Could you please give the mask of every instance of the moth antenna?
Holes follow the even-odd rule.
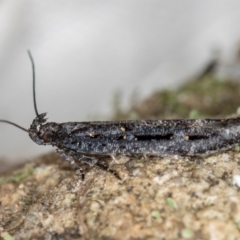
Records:
[[[29,132],[28,130],[20,126],[19,125],[12,122],[5,120],[1,120],[0,118],[0,122],[2,122],[10,124],[24,131]]]
[[[32,66],[32,70],[33,86],[33,93],[34,109],[37,116],[38,118],[39,116],[39,114],[37,108],[36,99],[35,84],[35,67],[33,58],[31,54],[30,50],[27,50],[27,52],[29,56]]]
[[[35,67],[34,63],[33,58],[30,51],[28,49],[27,52],[29,56],[32,66],[32,70],[33,84],[33,96],[34,106],[35,112],[37,116],[38,118],[39,116],[37,109],[36,102],[35,83]],[[17,124],[10,121],[5,120],[1,119],[0,118],[0,122],[6,123],[14,126],[24,131],[29,133],[30,132],[26,129],[22,127]]]

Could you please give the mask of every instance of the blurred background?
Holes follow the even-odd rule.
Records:
[[[138,101],[142,100],[158,89],[175,89],[192,78],[201,77],[205,72],[214,70],[219,79],[229,76],[237,81],[240,77],[239,49],[240,43],[240,0],[227,0],[223,1],[213,0],[185,0],[179,1],[168,0],[94,1],[84,0],[80,1],[68,0],[37,1],[33,0],[0,0],[0,118],[13,121],[27,129],[35,116],[32,97],[32,78],[31,65],[26,50],[30,49],[35,60],[37,103],[39,113],[48,112],[49,121],[57,122],[99,120],[111,119],[113,114],[113,105],[117,95],[122,109],[128,109],[130,99],[137,96]],[[25,132],[6,124],[0,124],[0,159],[9,163],[25,161],[39,154],[52,150],[51,147],[38,146],[29,138]]]

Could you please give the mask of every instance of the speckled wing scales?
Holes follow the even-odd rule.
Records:
[[[235,127],[239,125],[239,119],[221,120],[203,120],[160,120],[105,122],[75,123],[66,123],[62,124],[62,129],[67,128],[71,128],[66,137],[59,142],[60,148],[64,148],[75,151],[84,155],[115,155],[122,154],[130,156],[133,155],[151,155],[156,156],[173,155],[177,154],[182,155],[197,155],[206,154],[218,151],[222,148],[226,149],[230,147],[232,143],[238,141],[239,134]],[[75,126],[70,127],[71,124]]]

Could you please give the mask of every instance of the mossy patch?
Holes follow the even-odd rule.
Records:
[[[119,107],[119,98],[118,100],[117,111],[115,111],[114,119],[150,119],[173,118],[181,118],[216,117],[221,117],[236,113],[239,106],[240,86],[238,82],[227,79],[225,81],[212,77],[206,77],[200,80],[193,80],[188,82],[177,90],[163,90],[157,91],[147,98],[138,104],[134,103],[129,111],[121,111]]]
[[[33,168],[28,165],[26,165],[26,167],[22,169],[21,170],[16,172],[10,176],[6,176],[6,175],[0,177],[0,187],[3,184],[10,182],[13,182],[18,184],[24,180],[28,177],[33,174],[34,170]]]

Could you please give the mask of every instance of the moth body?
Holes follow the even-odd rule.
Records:
[[[55,123],[51,122],[47,123],[45,118],[46,114],[44,113],[35,118],[29,130],[29,134],[33,141],[40,145],[50,145],[57,148],[58,152],[66,156],[71,156],[71,160],[76,164],[79,160],[94,165],[97,161],[96,156],[113,156],[117,155],[136,156],[155,156],[178,155],[189,156],[210,154],[228,149],[240,143],[240,118],[230,119],[203,119],[193,120],[189,119],[171,120],[153,120],[121,121],[77,122]]]

